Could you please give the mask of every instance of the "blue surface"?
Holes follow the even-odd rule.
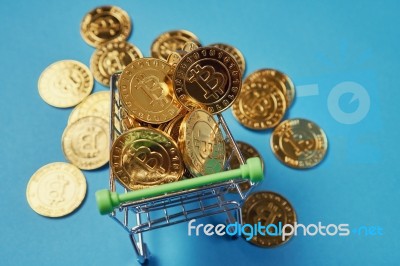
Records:
[[[0,81],[0,162],[1,196],[0,243],[1,265],[135,265],[135,257],[126,233],[108,218],[99,215],[95,206],[94,191],[107,187],[108,170],[84,171],[88,185],[87,197],[82,207],[72,215],[62,219],[50,219],[39,216],[29,208],[25,196],[26,185],[31,175],[44,164],[56,161],[65,161],[60,145],[60,139],[70,111],[50,107],[40,99],[37,89],[37,81],[40,74],[49,64],[62,59],[76,59],[88,65],[93,49],[82,40],[79,31],[80,22],[86,12],[101,4],[112,4],[122,7],[131,15],[134,25],[130,40],[148,56],[150,44],[157,35],[167,30],[184,28],[195,33],[203,43],[226,42],[238,47],[247,59],[247,74],[259,68],[275,68],[286,72],[298,87],[298,96],[288,115],[289,118],[302,117],[315,121],[326,131],[329,141],[329,153],[324,162],[314,169],[303,171],[290,169],[279,163],[269,148],[270,131],[254,132],[241,127],[227,110],[226,117],[236,139],[246,141],[256,146],[264,157],[267,170],[267,180],[256,190],[271,190],[286,196],[295,207],[300,223],[348,223],[352,229],[365,225],[383,227],[383,236],[315,237],[298,236],[282,247],[271,249],[257,248],[240,239],[232,241],[222,237],[188,237],[186,224],[149,232],[145,236],[153,256],[150,265],[260,265],[398,265],[400,236],[397,226],[400,217],[399,212],[398,111],[400,93],[398,87],[400,25],[398,1],[323,1],[304,1],[293,3],[278,1],[201,1],[197,2],[167,1],[35,1],[29,2],[16,0],[3,3],[0,10]],[[97,82],[94,91],[105,90]]]

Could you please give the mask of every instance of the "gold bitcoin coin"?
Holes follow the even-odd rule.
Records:
[[[178,101],[176,100],[172,90],[172,81],[173,67],[160,59],[148,58],[142,58],[134,61],[125,68],[120,77],[118,86],[120,98],[124,107],[132,116],[141,121],[153,124],[160,124],[169,121],[178,115],[182,108]]]
[[[262,167],[264,167],[263,160],[260,153],[252,146],[249,144],[245,142],[241,141],[236,141],[236,144],[244,158],[244,162],[245,161],[249,158],[255,157],[259,157],[260,158],[262,163]],[[228,165],[228,169],[235,169],[240,168],[240,163],[237,157],[235,152],[233,150],[232,145],[227,145],[227,157],[229,157],[231,153],[232,155]],[[241,182],[239,185],[241,192],[245,192],[249,190],[252,184],[248,181],[244,181],[246,182]],[[232,192],[237,192],[236,188],[235,190],[232,190]]]
[[[284,225],[289,224],[293,226],[295,222],[297,222],[296,214],[290,202],[279,194],[272,192],[262,191],[260,192],[252,193],[245,201],[242,207],[243,224],[249,224],[254,227],[254,225],[265,227],[262,229],[258,228],[258,231],[249,241],[251,243],[258,246],[267,248],[281,245],[287,242],[292,236],[292,235],[288,235],[284,241],[282,235],[279,235],[279,231]],[[286,232],[290,234],[290,228],[286,228]]]
[[[175,142],[163,132],[155,129],[139,127],[126,132],[117,138],[114,143],[111,150],[110,164],[113,172],[119,182],[128,189],[135,190],[162,184],[178,181],[183,175],[183,167],[181,155]]]
[[[232,105],[232,111],[234,116],[243,126],[257,130],[261,130],[274,127],[279,123],[284,116],[286,111],[286,99],[280,88],[275,83],[269,82],[256,81],[252,82],[246,79],[243,85],[242,91],[236,102]]]
[[[109,156],[109,125],[107,121],[99,117],[95,117],[87,116],[89,117],[84,117],[69,125],[67,127],[64,131],[62,138],[62,147],[65,157],[73,164],[81,169],[88,170],[99,168],[108,162]]]
[[[118,7],[114,6],[101,6],[92,10],[86,14],[81,23],[81,27],[80,31],[81,35],[85,42],[92,46],[97,47],[105,43],[112,41],[118,41],[116,42],[125,41],[129,37],[131,30],[131,23],[130,18],[127,12]]]
[[[202,46],[201,45],[198,39],[192,32],[184,30],[177,30],[175,31],[171,31],[165,32],[158,36],[154,41],[151,46],[151,56],[160,59],[167,60],[169,55],[173,52],[183,49],[184,45],[188,42],[192,42],[198,46]]]
[[[295,95],[295,87],[291,79],[285,74],[284,73],[274,69],[261,69],[254,72],[245,79],[251,82],[259,81],[268,82],[274,82],[281,90],[285,96],[286,98],[287,103],[287,107],[289,107],[292,103],[294,99]]]
[[[185,117],[180,128],[180,135],[178,143],[180,149],[186,166],[193,176],[200,176],[223,171],[226,157],[225,142],[221,130],[211,114],[206,111],[200,109],[189,112]]]
[[[281,122],[281,124],[276,127],[272,134],[270,143],[272,151],[279,160],[288,166],[296,168],[310,168],[316,165],[322,161],[326,153],[328,147],[328,143],[326,135],[322,129],[318,125],[311,121],[304,119],[292,119]]]
[[[93,78],[89,69],[83,64],[77,61],[71,60],[63,60],[54,63],[47,67],[42,73],[38,81],[38,90],[41,97],[44,101],[50,105],[61,108],[65,108],[75,106],[90,94],[93,88]]]
[[[246,67],[245,69],[246,64],[245,63],[245,59],[242,53],[236,48],[230,45],[222,43],[214,43],[216,44],[212,44],[208,45],[211,46],[219,48],[227,52],[232,55],[238,64],[239,65],[242,76],[244,75],[245,71]]]
[[[110,96],[110,91],[100,91],[90,95],[83,101],[72,110],[69,117],[68,121],[68,125],[69,125],[80,119],[84,117],[90,116],[94,116],[102,118],[108,122],[109,122],[110,118],[110,107],[111,103]]]
[[[28,183],[26,193],[27,200],[31,208],[38,214],[49,217],[60,217],[71,213],[80,206],[85,197],[87,188],[85,176],[83,174],[77,167],[68,163],[58,162],[54,162],[46,165],[42,167],[33,174]]]
[[[239,67],[235,59],[228,53],[218,48],[212,47],[203,47],[186,54],[177,65],[174,77],[174,91],[179,101],[188,109],[200,108],[206,110],[212,114],[221,112],[228,108],[236,99],[241,89],[241,75]]]
[[[143,57],[141,51],[135,46],[131,44],[124,42],[110,42],[112,43],[107,43],[99,47],[93,54],[91,58],[90,69],[92,70],[94,77],[97,81],[105,86],[110,86],[110,78],[115,72],[123,70],[126,66],[134,60]]]

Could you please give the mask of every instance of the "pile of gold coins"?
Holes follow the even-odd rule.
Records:
[[[227,159],[229,168],[239,168],[239,162],[235,157],[229,158],[230,143],[226,143],[224,135],[215,116],[231,107],[234,117],[247,128],[258,130],[274,128],[271,139],[271,147],[274,153],[284,164],[298,168],[307,168],[317,165],[323,158],[328,147],[325,133],[313,122],[303,119],[292,119],[281,122],[295,98],[295,88],[290,78],[283,73],[273,69],[261,69],[250,74],[242,81],[245,70],[245,59],[239,50],[228,44],[216,43],[202,47],[198,38],[191,32],[184,30],[169,31],[158,36],[151,46],[151,57],[145,59],[137,47],[127,42],[132,26],[129,14],[116,6],[102,6],[94,9],[84,16],[81,25],[81,35],[88,44],[96,48],[90,60],[90,69],[76,60],[65,60],[54,63],[44,70],[38,81],[39,93],[43,100],[52,106],[63,108],[76,106],[71,113],[61,141],[64,154],[69,163],[52,163],[41,168],[32,176],[27,189],[27,196],[30,206],[39,214],[51,217],[63,216],[75,210],[86,196],[86,179],[80,170],[91,170],[101,167],[109,161],[112,174],[126,189],[134,190],[201,176],[225,170]],[[295,211],[286,199],[274,192],[256,192],[248,197],[242,208],[244,223],[294,223],[296,219]],[[109,112],[116,98],[111,99],[109,90],[90,94],[95,80],[108,88],[112,74],[118,72],[115,95],[121,104],[115,114]],[[264,247],[276,246],[284,243],[277,238],[256,236],[249,242]],[[238,141],[237,145],[245,158],[260,156],[259,152],[246,142]],[[111,144],[109,123],[115,127],[114,115],[120,123],[116,137]],[[250,183],[244,183],[240,186],[243,191],[250,189]]]

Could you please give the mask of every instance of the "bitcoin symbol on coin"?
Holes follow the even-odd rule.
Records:
[[[147,76],[140,81],[138,85],[138,89],[141,89],[150,99],[149,105],[159,105],[163,107],[168,104],[168,100],[166,97],[168,94],[168,90],[165,90],[159,80],[156,76]]]
[[[298,156],[303,155],[306,157],[310,157],[315,149],[315,143],[312,138],[306,137],[308,136],[301,134],[303,133],[298,133],[288,136],[286,133],[283,139],[283,141],[287,144],[288,144],[293,148],[295,156]]]
[[[102,131],[101,130],[101,129],[97,127],[92,126],[87,128],[87,131],[79,136],[79,142],[82,143],[81,146],[82,150],[84,151],[88,158],[91,158],[96,157],[99,152],[98,146],[97,144],[97,140]]]
[[[49,200],[50,200],[49,204],[53,206],[56,206],[65,201],[64,195],[66,186],[69,184],[69,181],[64,179],[63,175],[58,175],[56,179],[52,180],[49,180],[46,185],[48,193]]]
[[[68,71],[69,74],[64,78],[57,81],[57,84],[59,88],[66,92],[75,95],[73,96],[79,95],[80,91],[79,89],[80,89],[82,82],[82,80],[79,74],[79,73],[69,70]]]
[[[90,31],[91,31],[96,35],[108,35],[112,37],[118,34],[120,30],[120,25],[118,21],[114,21],[116,19],[110,16],[106,16],[108,17],[101,17],[96,20],[92,23],[90,25]]]
[[[201,133],[199,128],[197,131],[197,135],[195,132],[195,136],[194,138],[195,142],[194,146],[198,148],[199,154],[204,160],[212,155],[213,147],[214,143],[209,141],[215,139],[215,137],[202,134]]]
[[[131,173],[137,164],[138,165],[147,171],[152,172],[157,172],[163,175],[167,170],[162,167],[163,163],[163,158],[161,154],[157,152],[151,151],[149,147],[142,146],[136,149],[134,148],[129,149],[126,156],[124,156],[125,160],[123,162],[126,169]]]
[[[108,75],[111,75],[117,71],[123,69],[125,66],[125,64],[123,64],[123,59],[127,56],[126,53],[123,52],[119,53],[118,51],[111,51],[104,60],[104,68],[107,72]]]
[[[262,97],[257,93],[255,93],[255,97],[251,99],[248,106],[252,111],[250,114],[254,117],[257,116],[261,116],[265,117],[268,115],[269,111],[272,107],[270,99],[270,97]]]
[[[188,79],[190,83],[196,82],[202,89],[206,93],[203,95],[205,99],[210,99],[208,98],[213,97],[217,100],[221,97],[219,96],[224,94],[224,88],[226,81],[224,75],[220,73],[215,71],[214,67],[208,65],[203,67],[197,63],[190,71],[191,75]]]
[[[277,211],[278,213],[279,208],[277,206],[270,202],[269,204],[268,202],[267,208],[262,207],[257,208],[258,219],[266,225],[271,224],[273,224],[277,222],[276,220],[278,216]]]

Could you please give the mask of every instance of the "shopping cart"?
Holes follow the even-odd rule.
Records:
[[[242,191],[239,185],[249,180],[239,178],[240,170],[229,170],[230,161],[234,155],[242,165],[241,169],[247,171],[244,159],[236,144],[230,131],[222,115],[216,114],[218,123],[223,133],[230,151],[228,153],[224,171],[225,177],[224,181],[216,183],[212,182],[207,183],[206,177],[199,177],[162,185],[146,190],[128,191],[119,184],[111,170],[109,176],[109,190],[97,191],[96,198],[101,214],[107,214],[127,231],[135,252],[140,263],[146,262],[149,258],[150,254],[143,237],[144,232],[204,217],[222,213],[226,214],[226,223],[242,223],[241,204],[251,190],[263,177],[261,164],[255,166],[256,175],[252,177],[251,188],[247,191]],[[121,116],[123,108],[118,94],[117,85],[121,72],[113,74],[111,81],[111,117],[110,121],[111,129],[110,135],[112,144],[117,137],[124,133],[123,120]],[[145,191],[150,197],[143,197],[136,193]],[[228,192],[230,199],[225,199]],[[133,201],[132,195],[137,196]],[[182,187],[189,188],[182,191]],[[208,180],[213,180],[212,175]]]

